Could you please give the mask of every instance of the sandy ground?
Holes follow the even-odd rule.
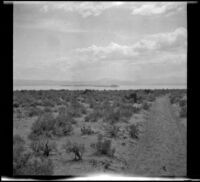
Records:
[[[182,128],[183,128],[177,120],[174,113],[171,105],[169,102],[169,98],[166,96],[157,99],[153,105],[149,114],[146,124],[146,130],[145,134],[141,139],[139,144],[137,147],[137,151],[132,160],[130,161],[131,165],[129,169],[129,173],[141,176],[182,176],[180,177],[186,176],[186,134]]]

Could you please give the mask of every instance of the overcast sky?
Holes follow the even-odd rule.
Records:
[[[14,5],[14,47],[13,51],[14,59],[14,79],[66,80],[83,81],[102,79],[136,80],[151,79],[170,80],[180,82],[185,82],[186,78],[187,46],[187,18],[186,3],[180,2],[94,2],[47,2],[33,3],[30,2],[25,4],[19,3]]]

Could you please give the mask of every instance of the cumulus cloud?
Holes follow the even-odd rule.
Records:
[[[41,10],[45,12],[53,10],[63,10],[66,12],[76,12],[83,16],[84,18],[92,15],[93,16],[97,16],[101,14],[104,11],[111,8],[123,7],[124,8],[131,11],[131,14],[136,15],[154,15],[166,13],[167,14],[172,14],[173,12],[177,12],[181,10],[185,7],[186,3],[184,2],[60,2],[58,3],[52,3],[44,4],[41,9]]]
[[[99,46],[93,45],[89,47],[86,48],[76,49],[76,52],[93,60],[116,60],[131,59],[140,57],[144,56],[148,57],[148,56],[156,53],[165,52],[169,52],[171,55],[171,52],[176,51],[174,52],[179,51],[181,50],[186,51],[187,38],[187,32],[185,28],[181,27],[179,28],[178,28],[172,32],[162,33],[160,33],[149,35],[140,40],[134,44],[132,45],[120,45],[116,43],[112,42],[108,45],[103,47],[104,46]]]
[[[165,13],[168,14],[173,12],[177,12],[181,10],[185,7],[186,3],[184,2],[160,2],[156,3],[155,1],[154,3],[150,2],[152,3],[137,4],[133,5],[132,8],[132,14],[135,15],[156,15]]]
[[[113,8],[119,8],[124,9],[131,12],[130,13],[130,14],[135,15],[150,16],[148,15],[159,15],[164,14],[169,15],[180,11],[186,7],[187,2],[124,2],[120,1],[116,2],[72,2],[36,2],[27,2],[23,1],[21,2],[14,2],[14,4],[24,4],[33,5],[39,7],[40,11],[45,13],[57,10],[59,11],[61,10],[65,12],[76,12],[85,18],[91,16],[97,16],[101,15],[103,11]]]
[[[185,28],[181,27],[179,28],[172,32],[163,33],[159,33],[147,36],[146,37],[135,44],[133,46],[134,49],[139,52],[141,51],[154,50],[161,50],[170,51],[170,50],[182,47],[185,47],[187,43],[187,32]]]
[[[183,76],[186,75],[186,66],[187,54],[186,50],[187,42],[187,32],[185,28],[186,23],[184,14],[174,13],[181,12],[186,13],[183,9],[186,3],[168,2],[159,3],[155,2],[54,2],[30,2],[32,6],[15,6],[15,16],[14,27],[15,31],[14,66],[14,73],[18,78],[33,77],[41,79],[51,78],[56,79],[87,80],[105,77],[128,80],[136,80],[142,78],[165,77],[170,76],[174,81],[174,76],[179,75]],[[172,17],[165,17],[172,14],[176,15]],[[94,18],[101,15],[98,19]]]
[[[42,6],[41,10],[45,12],[53,10],[63,10],[66,12],[77,12],[85,18],[86,17],[93,15],[93,16],[97,16],[101,14],[104,10],[114,7],[118,7],[124,4],[124,2],[63,2],[65,3],[58,2],[60,3],[49,3]]]
[[[112,42],[107,46],[103,47],[104,46],[99,46],[93,45],[87,48],[77,49],[78,52],[83,53],[88,53],[92,52],[95,56],[100,56],[102,54],[106,55],[105,56],[111,53],[119,53],[125,55],[135,55],[137,54],[133,51],[132,47],[125,45],[120,45],[116,43]]]

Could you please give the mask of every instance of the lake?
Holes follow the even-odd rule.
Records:
[[[98,90],[128,90],[133,89],[131,90],[140,89],[187,89],[187,85],[123,85],[116,87],[107,87],[83,86],[70,86],[52,85],[19,85],[13,85],[13,90],[51,90],[49,89],[55,90],[59,90],[63,89],[68,90],[83,90],[87,89]]]

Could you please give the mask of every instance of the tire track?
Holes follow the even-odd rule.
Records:
[[[169,97],[165,96],[164,97],[158,98],[152,106],[149,116],[146,123],[146,129],[145,134],[140,140],[136,153],[136,158],[131,161],[132,168],[131,172],[137,175],[148,176],[186,176],[186,146],[182,135],[176,120],[173,115],[169,101]]]

